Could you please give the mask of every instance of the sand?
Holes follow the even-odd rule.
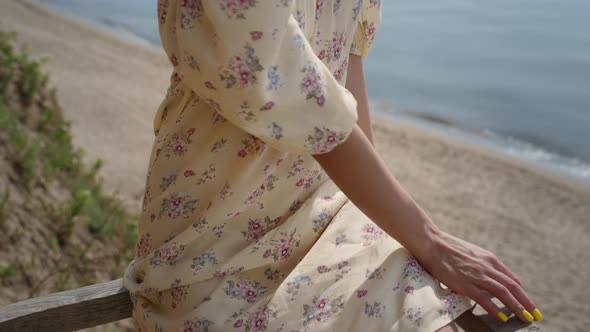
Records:
[[[590,240],[590,190],[563,180],[559,176],[548,174],[441,134],[373,114],[373,124],[377,150],[388,164],[392,172],[442,229],[493,251],[521,277],[525,289],[543,312],[546,319],[540,324],[548,331],[583,331],[590,325]],[[71,121],[75,144],[87,151],[88,162],[100,157],[104,162],[103,175],[106,189],[119,195],[130,209],[138,209],[143,192],[147,162],[153,138],[152,122],[155,111],[168,86],[170,67],[162,50],[150,49],[115,38],[110,34],[25,0],[0,0],[0,29],[18,31],[19,40],[29,45],[33,54],[47,56],[45,67],[50,73],[51,83],[56,87],[66,115]]]

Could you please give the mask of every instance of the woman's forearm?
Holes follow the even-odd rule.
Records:
[[[351,53],[349,59],[349,63],[347,71],[347,79],[345,87],[351,92],[357,101],[358,122],[357,123],[372,144],[374,144],[369,108],[367,88],[364,71],[362,63],[362,59],[360,56]]]
[[[345,142],[341,144],[328,153],[313,155],[332,180],[359,209],[388,234],[393,237],[417,257],[424,257],[429,254],[432,240],[439,235],[440,231],[396,180],[361,129],[357,124]]]

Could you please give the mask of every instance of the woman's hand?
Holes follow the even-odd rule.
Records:
[[[421,257],[415,256],[427,270],[442,283],[454,291],[472,299],[492,315],[503,321],[509,318],[492,302],[491,297],[495,297],[524,322],[530,322],[534,319],[541,320],[542,316],[539,310],[523,289],[518,277],[492,253],[473,244],[455,237],[442,231],[434,238],[433,245],[424,252]]]
[[[452,236],[441,231],[395,179],[359,126],[357,125],[346,141],[327,154],[313,155],[334,182],[358,208],[388,234],[409,250],[434,277],[453,290],[474,300],[492,315],[504,322],[507,318],[489,298],[496,297],[523,321],[530,322],[533,314],[538,321],[542,317],[535,305],[525,293],[517,277],[491,253],[475,245]]]

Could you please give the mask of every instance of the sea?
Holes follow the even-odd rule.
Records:
[[[377,31],[375,44],[364,63],[372,112],[431,128],[483,146],[510,157],[519,159],[590,186],[590,0],[436,0],[404,1],[382,0],[382,23]],[[161,48],[156,19],[157,0],[38,0],[54,9],[110,31],[119,36],[147,47]]]

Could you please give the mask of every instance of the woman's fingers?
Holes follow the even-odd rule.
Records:
[[[518,284],[504,274],[499,272],[492,272],[490,276],[508,289],[513,296],[527,311],[529,315],[525,313],[522,314],[526,321],[530,322],[532,315],[537,307],[533,301],[529,297],[524,290],[520,284]]]
[[[492,278],[488,278],[483,280],[479,286],[502,302],[507,308],[524,322],[530,322],[534,319],[532,315],[519,300],[518,301],[513,292],[517,293],[523,290],[519,286],[516,282],[509,278],[505,278],[506,285]]]
[[[495,317],[500,321],[505,322],[508,320],[508,316],[502,311],[500,309],[491,299],[488,293],[478,289],[476,286],[470,293],[471,293],[470,297],[479,305],[486,311],[491,315]]]

